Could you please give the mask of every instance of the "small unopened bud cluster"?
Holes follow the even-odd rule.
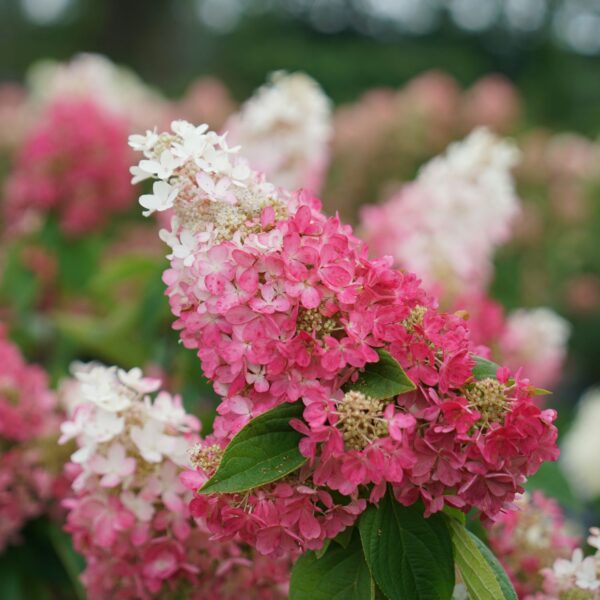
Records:
[[[214,473],[217,469],[221,461],[223,453],[223,449],[218,444],[214,444],[209,446],[204,446],[201,444],[196,444],[190,449],[189,454],[190,462],[193,467],[201,470],[208,474]]]
[[[309,309],[301,308],[298,313],[296,325],[297,330],[305,331],[309,333],[314,334],[317,338],[321,338],[327,335],[331,335],[334,331],[340,327],[339,322],[333,318],[324,316],[319,309]]]
[[[409,333],[413,332],[416,326],[422,325],[425,316],[427,312],[427,307],[420,305],[416,305],[411,311],[409,315],[406,319],[402,321],[402,324]]]
[[[473,384],[465,393],[466,398],[472,408],[476,409],[480,414],[480,419],[479,424],[480,428],[487,428],[493,423],[501,423],[509,410],[510,404],[506,395],[506,386],[502,383],[495,379],[487,378]]]
[[[345,394],[342,400],[337,406],[337,410],[339,417],[338,425],[342,432],[344,441],[349,449],[362,450],[374,440],[388,435],[388,423],[383,417],[385,403],[357,391],[350,391]]]

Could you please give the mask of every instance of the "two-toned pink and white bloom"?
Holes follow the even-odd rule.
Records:
[[[375,256],[391,255],[396,265],[418,274],[426,288],[447,298],[455,298],[459,295],[484,289],[491,275],[491,259],[496,248],[510,237],[512,224],[519,211],[519,204],[510,170],[517,164],[519,152],[511,142],[499,138],[485,128],[478,128],[462,141],[451,144],[444,155],[436,157],[422,167],[415,181],[405,185],[389,200],[379,205],[365,207],[362,212],[362,235]]]
[[[144,377],[140,369],[125,370],[96,364],[74,366],[74,378],[63,386],[64,403],[70,407],[71,416],[62,425],[62,443],[75,438],[78,447],[67,468],[76,475],[70,496],[63,503],[68,510],[66,529],[73,537],[75,547],[85,557],[87,566],[81,578],[90,598],[137,598],[145,599],[182,594],[189,598],[234,599],[243,591],[250,598],[284,598],[289,572],[287,558],[273,563],[253,556],[249,549],[232,542],[222,543],[210,541],[210,534],[204,522],[193,518],[188,508],[192,495],[179,478],[188,461],[188,450],[198,440],[199,422],[183,408],[180,397],[158,390],[160,381]]]
[[[188,123],[175,122],[144,155],[135,172],[168,152],[180,164],[161,179],[175,190],[172,228],[160,236],[174,248],[163,280],[184,346],[197,350],[204,372],[221,398],[213,436],[196,447],[194,462],[199,471],[186,477],[187,486],[195,490],[215,471],[226,443],[249,419],[283,403],[302,402],[304,415],[291,423],[303,436],[299,450],[309,459],[306,465],[286,479],[243,494],[197,496],[191,506],[195,515],[204,517],[215,537],[242,540],[273,556],[317,547],[353,522],[369,502],[377,502],[390,484],[398,501],[408,506],[422,499],[428,515],[449,505],[468,511],[472,506],[490,518],[512,502],[527,477],[558,454],[553,410],[542,411],[533,403],[530,383],[504,369],[479,381],[474,378],[469,329],[461,316],[442,313],[412,273],[393,270],[390,259],[369,260],[366,248],[338,218],[326,218],[317,199],[303,192],[292,194],[269,183],[227,144],[224,137]],[[377,400],[363,393],[344,391],[343,385],[356,379],[367,364],[377,362],[382,349],[400,364],[415,386],[414,392]],[[233,197],[217,201],[207,189],[225,179],[230,180]],[[496,154],[488,134],[480,133],[475,147]],[[501,160],[512,160],[512,150],[500,148]],[[177,254],[185,236],[185,259]],[[496,225],[496,236],[503,234],[504,226]],[[451,159],[461,164],[460,151]],[[504,207],[511,211],[512,199]]]

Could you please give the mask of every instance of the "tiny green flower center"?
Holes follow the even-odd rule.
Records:
[[[215,444],[208,446],[203,446],[197,444],[189,450],[190,463],[196,468],[199,468],[208,475],[212,475],[217,469],[221,461],[224,451],[219,445]]]
[[[422,324],[425,316],[427,312],[427,307],[420,305],[416,305],[411,311],[408,317],[400,323],[405,327],[405,328],[408,333],[412,333],[415,327]]]
[[[480,428],[487,428],[493,423],[501,423],[510,408],[510,403],[506,396],[506,386],[495,379],[491,378],[486,378],[473,384],[470,388],[466,390],[465,396],[470,406],[481,414],[479,424]]]
[[[383,417],[385,402],[373,398],[357,391],[349,391],[337,406],[337,413],[339,417],[338,426],[342,433],[345,444],[349,449],[361,450],[375,440],[388,435],[388,426],[386,421]]]
[[[316,337],[320,339],[327,335],[330,335],[339,328],[339,324],[336,319],[322,315],[318,308],[312,309],[305,309],[301,307],[299,310],[296,324],[297,330],[305,331],[316,336]]]

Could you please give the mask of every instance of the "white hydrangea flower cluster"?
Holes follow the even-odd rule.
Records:
[[[463,141],[451,144],[445,154],[434,158],[422,168],[415,182],[405,185],[397,195],[383,205],[364,208],[363,216],[364,237],[377,255],[389,254],[393,256],[397,264],[419,275],[427,286],[434,288],[442,284],[445,296],[455,296],[484,288],[491,270],[491,261],[495,248],[509,237],[513,220],[519,212],[519,204],[510,170],[517,164],[519,152],[511,142],[499,138],[485,128],[477,128]]]
[[[156,211],[162,212],[174,209],[172,232],[162,231],[161,238],[174,249],[172,255],[184,260],[189,257],[198,244],[217,240],[230,239],[236,234],[241,235],[252,232],[243,230],[245,223],[260,216],[265,207],[272,206],[275,214],[280,217],[286,214],[285,193],[265,181],[264,177],[251,170],[246,160],[238,155],[239,147],[230,147],[227,142],[227,134],[221,135],[209,130],[206,124],[195,126],[185,121],[172,121],[171,132],[159,135],[154,131],[148,131],[143,135],[130,135],[129,143],[132,148],[143,153],[144,157],[131,171],[134,183],[151,178],[156,180],[151,194],[141,195],[140,200],[146,217]]]
[[[272,183],[290,190],[295,190],[302,187],[314,191],[319,191],[329,159],[329,144],[332,136],[331,103],[315,80],[302,73],[275,72],[269,82],[258,89],[239,111],[231,117],[225,127],[233,143],[243,145],[244,154],[254,169],[264,173]]]
[[[595,388],[586,392],[580,400],[578,406],[578,410],[570,428],[563,438],[561,446],[561,456],[560,463],[566,476],[576,492],[584,499],[590,500],[600,497],[600,463],[597,458],[600,454],[600,437],[598,433],[600,426],[600,388]]]
[[[523,366],[528,378],[540,385],[551,385],[560,375],[561,369],[567,354],[567,345],[571,330],[571,324],[551,309],[546,307],[541,307],[530,309],[518,309],[509,314],[499,343],[507,366],[516,369]]]
[[[186,413],[179,398],[161,390],[152,401],[149,394],[158,390],[161,381],[144,377],[140,369],[124,370],[93,363],[89,364],[76,364],[73,368],[74,379],[62,387],[63,405],[69,409],[69,418],[61,426],[60,444],[76,438],[78,448],[70,460],[81,468],[73,484],[74,491],[80,491],[86,487],[89,479],[99,479],[99,487],[110,489],[120,488],[122,502],[140,518],[152,514],[153,497],[147,493],[146,485],[153,477],[160,481],[167,477],[174,490],[184,491],[177,479],[179,467],[188,466],[188,449],[195,439],[193,433],[200,429],[196,418]]]
[[[163,121],[167,111],[167,103],[160,93],[150,88],[132,71],[111,62],[106,56],[90,53],[80,53],[67,63],[48,60],[39,61],[31,67],[27,75],[27,82],[34,104],[43,105],[62,98],[89,98],[106,109],[127,119],[134,131],[149,125]]]
[[[557,559],[552,568],[544,571],[544,588],[545,594],[541,595],[541,600],[561,600],[565,598],[583,598],[593,600],[600,598],[600,528],[590,528],[590,535],[587,540],[589,545],[596,549],[595,554],[585,557],[580,547],[573,551],[571,559]]]

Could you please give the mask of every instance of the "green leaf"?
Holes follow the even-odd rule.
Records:
[[[464,583],[467,588],[470,600],[518,600],[514,589],[503,568],[489,549],[481,540],[462,525],[453,519],[447,519],[454,551],[454,557]]]
[[[319,549],[314,551],[314,553],[317,559],[321,559],[326,553],[328,550],[330,545],[333,540],[330,538],[324,540],[323,546]]]
[[[503,595],[499,597],[508,600],[518,600],[517,595],[504,569],[497,559],[487,546],[476,536],[470,532],[467,532],[478,548],[486,562],[493,572],[500,585]]]
[[[360,374],[357,381],[346,384],[345,389],[349,391],[353,390],[361,392],[375,399],[384,399],[391,398],[406,393],[415,389],[415,385],[408,377],[398,362],[386,351],[381,349],[377,349],[380,358],[378,362],[374,363],[368,363]]]
[[[464,512],[456,508],[446,505],[442,512],[454,520],[459,522],[459,523],[464,525],[466,522],[466,516]]]
[[[472,372],[473,376],[476,380],[490,379],[496,379],[497,370],[501,367],[496,363],[477,355],[473,354],[471,356],[475,361],[475,365]]]
[[[301,467],[308,460],[300,454],[298,447],[301,435],[289,425],[291,419],[301,417],[304,408],[302,402],[280,405],[253,419],[231,440],[224,453],[217,471],[201,489],[200,493],[235,493],[255,488],[277,480]]]
[[[350,526],[340,532],[333,540],[338,544],[344,548],[347,548],[351,541],[355,530],[354,526]]]
[[[350,544],[346,549],[336,544],[331,544],[321,558],[317,558],[315,552],[308,552],[300,557],[293,567],[290,584],[290,600],[372,600],[375,596],[375,586],[364,558],[359,536],[354,535]]]
[[[378,586],[390,600],[449,600],[453,594],[455,574],[451,540],[446,523],[446,518],[440,514],[436,514],[426,519],[423,515],[422,506],[418,505],[407,507],[400,505],[389,491],[380,502],[379,507],[371,506],[364,512],[359,521],[359,530],[367,563]]]

